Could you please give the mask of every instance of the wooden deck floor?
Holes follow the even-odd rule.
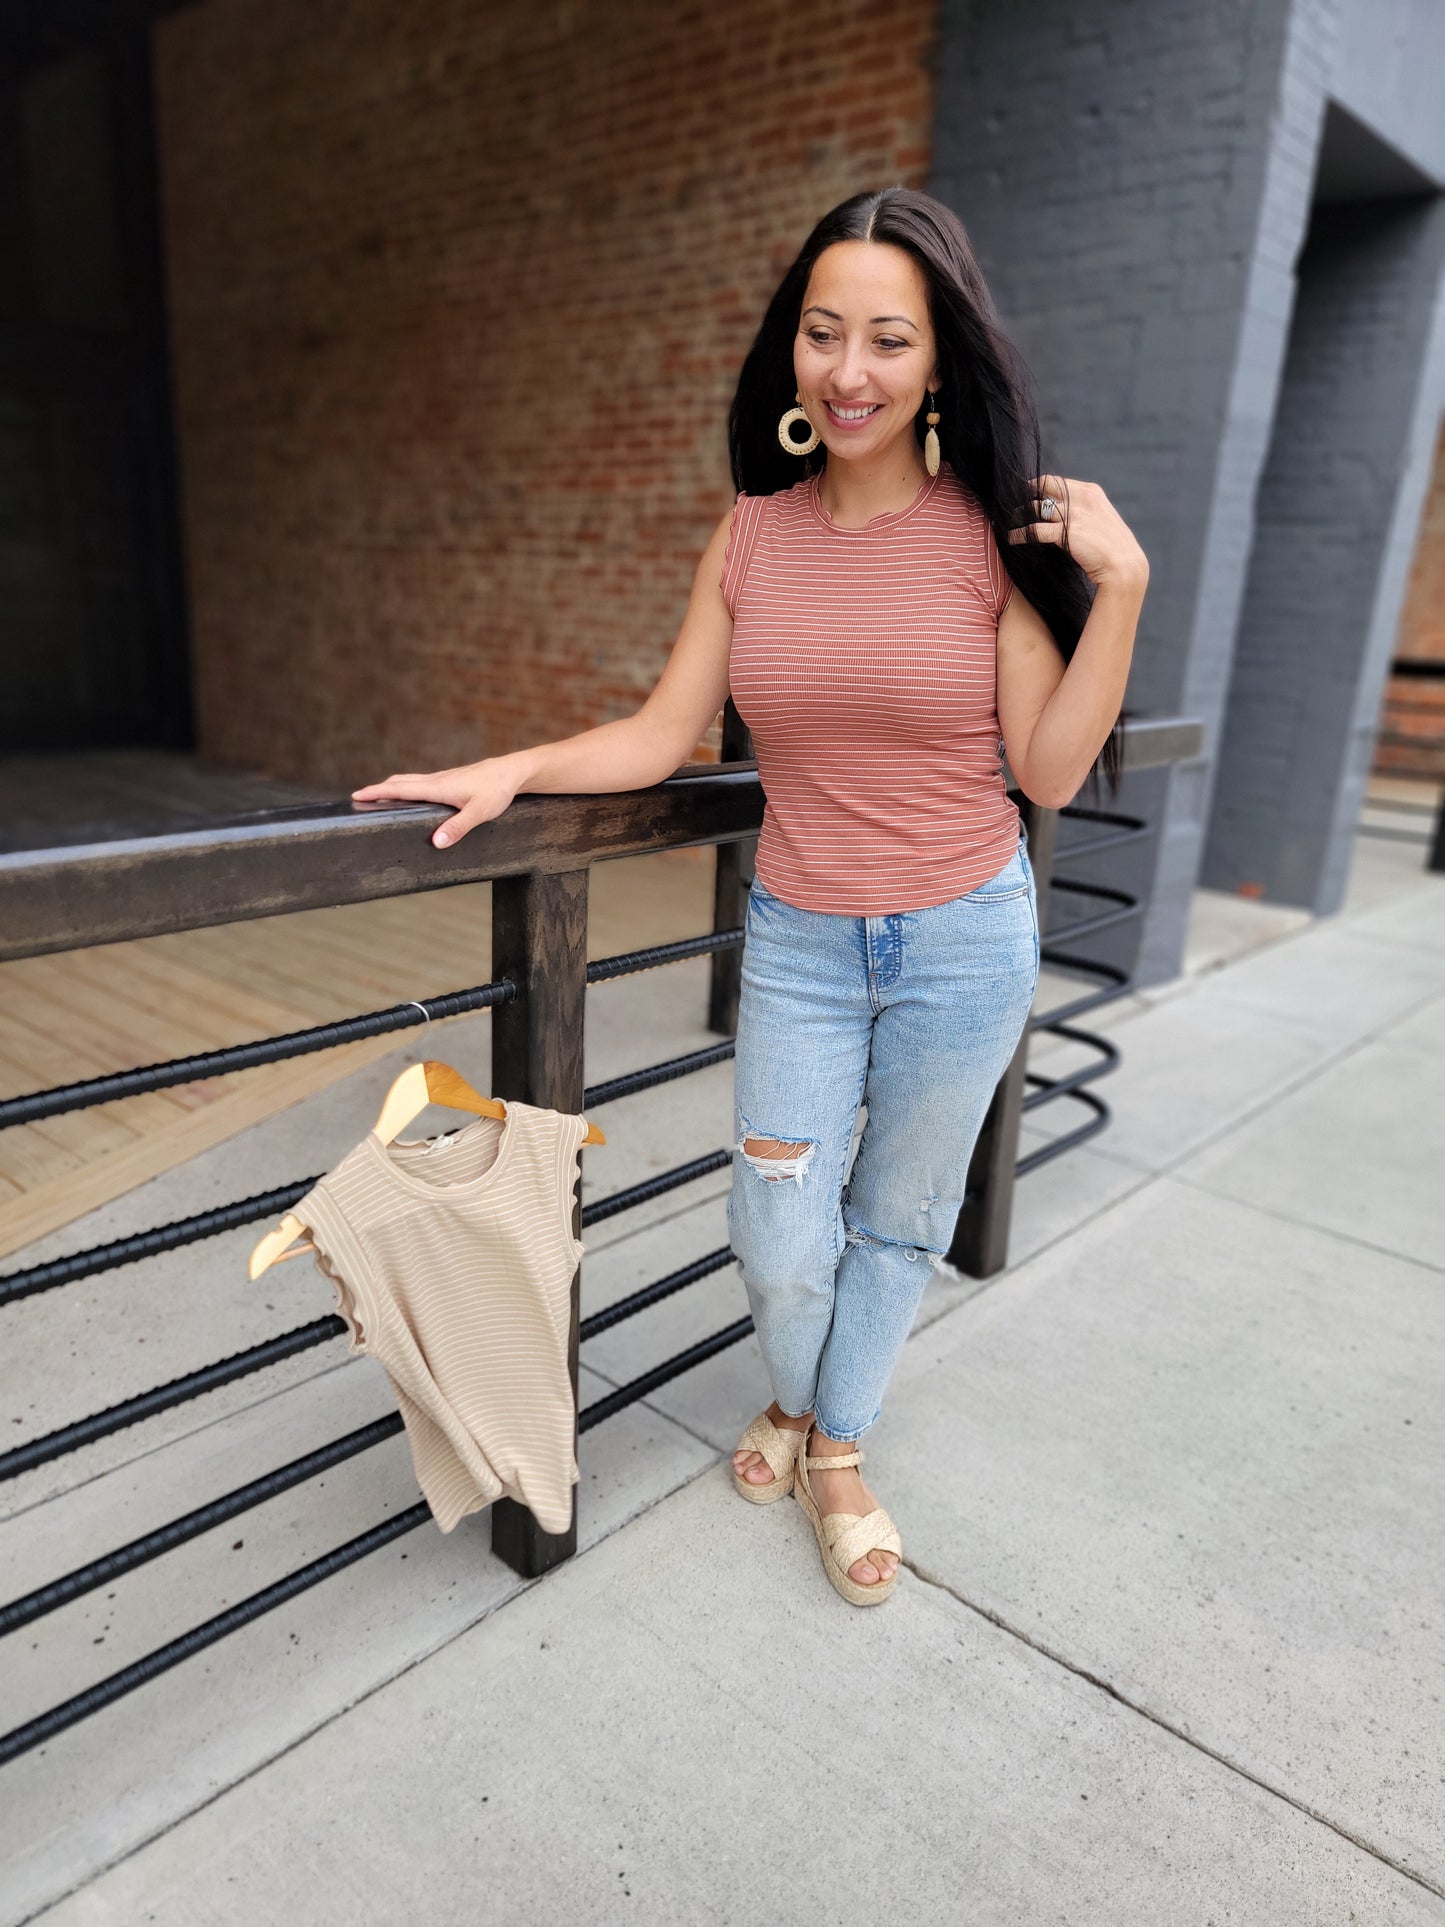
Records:
[[[120,748],[74,752],[32,753],[0,757],[0,851],[45,847],[60,842],[102,840],[137,827],[160,832],[196,821],[340,800],[335,790],[296,783],[212,763],[194,753],[139,748]]]
[[[376,902],[307,912],[0,964],[0,1095],[13,1095],[253,1039],[485,982],[491,973],[490,884],[475,884]],[[9,1254],[398,1047],[411,1034],[404,1031],[166,1091],[148,1093],[0,1132],[0,1254]],[[711,852],[675,852],[597,864],[592,873],[588,957],[699,933],[710,926],[713,868]]]

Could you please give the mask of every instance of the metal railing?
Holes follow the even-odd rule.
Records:
[[[434,851],[425,835],[447,812],[429,807],[261,813],[225,824],[0,857],[0,960],[485,879],[492,881],[492,980],[468,989],[248,1043],[0,1101],[0,1128],[484,1009],[492,1011],[492,1092],[498,1096],[588,1116],[615,1099],[695,1073],[732,1057],[741,965],[742,915],[763,802],[754,763],[735,754],[747,741],[729,706],[723,764],[689,767],[649,791],[581,797],[524,797],[449,853]],[[1150,835],[1141,819],[1101,810],[1040,811],[1021,797],[1043,921],[1051,892],[1090,898],[1105,906],[1048,932],[1044,963],[1095,980],[1095,989],[1029,1024],[1094,1050],[1094,1061],[1062,1077],[1027,1071],[1027,1034],[992,1099],[947,1258],[971,1275],[989,1276],[1006,1262],[1013,1181],[1105,1127],[1109,1109],[1088,1086],[1118,1062],[1113,1045],[1072,1021],[1130,988],[1125,971],[1077,956],[1071,946],[1140,914],[1129,892],[1054,875],[1058,819],[1100,826],[1057,854],[1086,856]],[[707,1022],[723,1041],[584,1087],[584,993],[589,985],[701,955],[713,957]],[[592,860],[709,843],[717,846],[713,930],[699,936],[586,962],[587,871]],[[397,1434],[403,1422],[396,1412],[330,1441],[0,1607],[0,1635],[12,1633]],[[0,1738],[0,1764],[25,1752],[429,1519],[422,1501],[329,1551]],[[345,1333],[334,1313],[283,1333],[0,1453],[0,1480],[9,1479]],[[287,1211],[320,1174],[0,1277],[0,1309],[38,1295]],[[728,1265],[734,1253],[723,1245],[582,1320],[579,1269],[572,1284],[569,1360],[578,1436],[749,1334],[752,1319],[739,1319],[577,1411],[580,1345]],[[518,1572],[535,1577],[577,1550],[575,1491],[572,1523],[564,1534],[548,1534],[525,1507],[505,1497],[492,1504],[492,1549]],[[722,1147],[587,1205],[574,1204],[573,1233],[731,1165],[732,1151]],[[1157,766],[1198,752],[1198,724],[1136,723],[1126,734],[1127,767]],[[1021,1113],[1066,1096],[1091,1113],[1080,1126],[1020,1159],[1016,1147]]]

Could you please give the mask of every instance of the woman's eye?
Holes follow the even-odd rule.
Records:
[[[806,334],[809,340],[820,346],[829,345],[834,338],[827,330],[809,329]],[[906,348],[909,344],[905,341],[895,338],[880,338],[877,345],[887,350]]]

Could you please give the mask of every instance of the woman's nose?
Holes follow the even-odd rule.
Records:
[[[843,392],[859,392],[866,388],[869,376],[862,352],[846,353],[835,377],[837,387]]]

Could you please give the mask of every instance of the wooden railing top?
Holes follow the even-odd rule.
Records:
[[[499,817],[472,830],[454,850],[438,850],[430,833],[453,812],[432,804],[304,806],[245,814],[146,832],[142,826],[113,825],[123,833],[0,853],[0,961],[531,872],[578,870],[597,860],[734,840],[758,832],[765,802],[753,761],[686,765],[662,783],[637,791],[572,795],[523,794]],[[1133,771],[1183,761],[1202,753],[1203,726],[1188,719],[1137,719],[1125,728],[1125,768]]]

